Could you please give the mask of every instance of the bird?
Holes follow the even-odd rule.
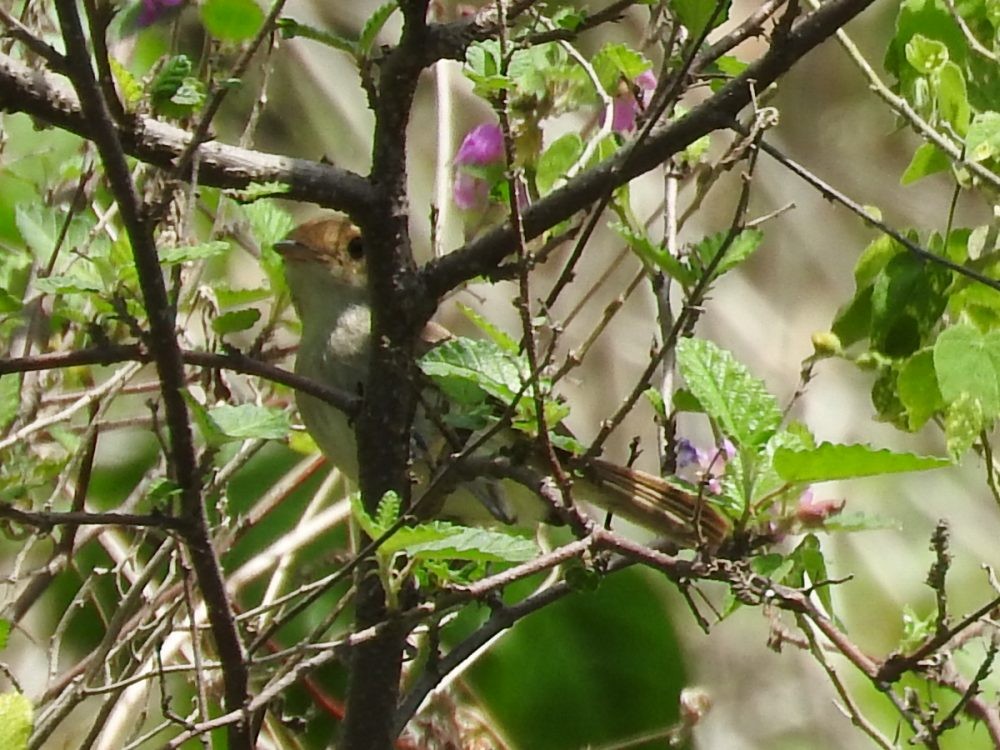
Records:
[[[326,215],[299,225],[273,246],[282,258],[291,300],[302,326],[295,366],[297,375],[360,397],[368,378],[372,322],[363,234],[346,216]],[[718,549],[731,533],[730,522],[701,489],[598,458],[583,460],[567,455],[566,462],[573,470],[572,496],[629,520],[681,546]],[[496,518],[522,527],[554,519],[551,509],[537,496],[512,482],[484,476],[462,479],[446,501],[443,513],[481,522],[483,513],[473,510],[477,500]],[[328,460],[355,484],[358,476],[357,444],[351,419],[342,410],[316,397],[298,390],[296,401],[304,426]],[[419,412],[413,426],[415,458],[428,460],[443,440],[431,436],[441,421]],[[420,335],[424,351],[451,339],[451,333],[432,320]],[[509,429],[509,451],[518,456],[537,451],[530,439]],[[442,397],[429,382],[421,402],[442,405]],[[492,452],[503,438],[492,438],[482,449]],[[544,467],[544,460],[531,464]],[[434,473],[424,471],[425,479]]]

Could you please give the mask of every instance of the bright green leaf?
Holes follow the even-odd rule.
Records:
[[[25,750],[28,746],[28,742],[33,726],[33,707],[31,701],[20,693],[14,692],[0,694],[0,746],[6,750]]]
[[[783,480],[793,483],[805,483],[943,468],[952,464],[946,459],[893,452],[887,449],[875,449],[865,445],[846,445],[824,442],[815,448],[805,450],[777,449],[774,458],[774,467]]]
[[[264,439],[277,440],[284,439],[289,433],[291,428],[289,416],[286,412],[276,409],[249,404],[240,405],[222,405],[209,410],[209,416],[222,432],[231,439]]]
[[[699,37],[707,27],[712,29],[717,27],[728,19],[730,7],[730,2],[725,2],[722,8],[716,11],[718,3],[711,0],[671,0],[670,6],[681,22],[688,30],[693,38]]]
[[[920,34],[914,34],[905,47],[906,58],[912,67],[922,74],[927,75],[937,70],[948,61],[949,56],[947,47],[941,42],[934,39],[930,39]]]
[[[252,39],[258,32],[264,20],[263,12],[255,0],[205,0],[198,6],[202,22],[210,35],[222,41],[237,43]]]
[[[490,341],[456,338],[435,347],[421,358],[420,366],[424,373],[433,378],[446,394],[465,403],[473,403],[482,399],[475,396],[475,390],[482,391],[506,404],[511,404],[527,375],[525,363],[519,359],[514,359]]]
[[[212,259],[221,255],[229,250],[229,243],[222,241],[213,241],[195,245],[164,248],[159,251],[160,264],[168,266],[186,262]]]
[[[466,317],[495,344],[504,352],[511,355],[517,355],[519,348],[518,343],[511,336],[467,305],[459,303],[459,308]]]
[[[212,329],[218,334],[223,335],[237,332],[247,330],[254,326],[260,319],[262,314],[260,310],[256,308],[246,308],[221,314],[212,320]]]
[[[979,437],[989,420],[985,417],[981,401],[968,393],[963,393],[949,405],[945,417],[945,425],[946,447],[949,457],[956,462],[960,461],[962,456],[967,452]]]
[[[923,349],[907,359],[900,369],[897,378],[897,390],[899,398],[906,410],[909,429],[914,432],[919,429],[935,414],[943,410],[946,405],[939,388],[933,360],[933,352],[929,349]]]
[[[1000,414],[1000,383],[992,349],[995,340],[988,341],[974,326],[959,324],[948,328],[941,332],[934,345],[934,365],[942,398],[949,404],[966,395],[979,401],[985,419],[991,419]]]
[[[937,98],[941,117],[950,124],[958,135],[964,137],[967,133],[971,117],[971,112],[965,80],[960,68],[954,62],[946,62],[936,74],[937,82]]]
[[[398,7],[398,2],[393,1],[385,3],[377,8],[366,21],[360,33],[358,43],[358,49],[361,55],[365,56],[369,55],[378,34]]]
[[[685,338],[677,343],[677,360],[679,369],[689,388],[709,415],[719,424],[725,434],[741,448],[763,445],[781,424],[782,414],[775,399],[767,390],[762,381],[752,376],[748,369],[728,352],[703,339]]]
[[[384,546],[384,551],[399,550],[416,559],[437,560],[458,560],[517,563],[532,559],[540,553],[533,540],[500,530],[493,530],[460,526],[443,522],[435,522],[401,529]]]
[[[902,185],[909,185],[927,176],[948,170],[952,164],[950,158],[934,145],[930,143],[924,143],[915,151],[910,163],[899,180]]]
[[[536,176],[536,183],[540,194],[544,195],[551,191],[558,181],[566,176],[569,169],[575,164],[582,154],[584,146],[581,137],[575,133],[567,133],[556,140],[544,151],[538,161]]]
[[[997,158],[1000,154],[1000,112],[990,111],[977,114],[970,125],[966,137],[965,145],[967,157],[972,161],[979,162]]]

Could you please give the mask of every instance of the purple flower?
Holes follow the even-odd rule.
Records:
[[[157,22],[174,8],[180,5],[185,0],[141,0],[141,8],[137,22],[139,27],[145,28]]]
[[[465,137],[455,157],[455,164],[459,166],[487,166],[503,159],[504,155],[504,148],[503,135],[498,124],[484,123],[471,130]]]
[[[612,130],[621,133],[626,133],[634,130],[637,116],[644,109],[657,85],[657,79],[650,69],[637,76],[634,81],[635,86],[641,91],[641,103],[636,99],[632,87],[622,84],[612,102]]]
[[[485,173],[488,168],[502,165],[504,160],[504,145],[503,136],[499,126],[491,123],[484,123],[471,130],[465,137],[454,159],[456,170],[453,186],[453,199],[458,207],[463,210],[480,210],[486,207],[489,195],[489,183]]]
[[[717,449],[710,451],[705,451],[696,447],[691,441],[682,438],[677,441],[675,451],[678,474],[687,475],[691,481],[703,484],[713,494],[721,494],[723,488],[721,478],[724,474],[726,465],[736,454],[736,448],[728,438],[724,439],[722,443]]]

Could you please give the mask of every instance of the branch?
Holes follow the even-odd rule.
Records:
[[[874,0],[832,0],[798,22],[784,39],[747,68],[743,73],[681,119],[655,128],[644,144],[627,146],[609,160],[580,175],[523,211],[523,228],[526,239],[532,239],[618,187],[655,168],[699,138],[717,129],[729,126],[743,108],[751,102],[753,90],[762,90],[791,68],[797,61],[874,2]],[[511,225],[505,224],[467,244],[462,248],[429,263],[423,271],[427,288],[439,298],[460,284],[477,276],[488,276],[516,246],[517,239]]]
[[[289,187],[282,197],[292,200],[313,202],[322,206],[343,211],[357,218],[367,216],[372,197],[370,185],[361,175],[331,165],[240,148],[208,140],[197,148],[192,163],[198,164],[198,180],[200,184],[219,188],[244,189],[252,183],[278,182]],[[78,97],[51,74],[29,67],[6,55],[0,54],[0,111],[21,112],[87,139],[95,139],[96,121],[84,115]],[[154,118],[135,115],[124,125],[111,123],[115,138],[127,155],[166,170],[173,170],[175,161],[185,153],[193,138],[189,132]],[[190,178],[190,169],[179,177]]]
[[[55,0],[73,83],[82,104],[83,113],[91,124],[91,137],[101,156],[107,178],[119,208],[130,242],[144,305],[149,318],[148,345],[155,361],[170,434],[171,456],[176,481],[180,488],[182,512],[188,528],[184,535],[205,603],[214,638],[222,661],[228,665],[223,675],[226,708],[230,710],[241,710],[247,701],[248,679],[243,647],[229,604],[222,572],[211,543],[187,408],[183,395],[185,385],[182,361],[174,330],[174,316],[167,295],[151,227],[143,215],[143,206],[132,179],[124,151],[107,103],[92,70],[88,48],[75,0]],[[248,719],[244,719],[229,730],[229,746],[235,750],[249,748],[253,745]]]

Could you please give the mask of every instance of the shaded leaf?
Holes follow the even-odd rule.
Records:
[[[825,442],[815,448],[803,450],[780,448],[774,454],[774,466],[780,477],[790,483],[804,483],[943,468],[952,465],[947,459],[894,452],[887,449],[876,449],[860,444],[848,445]]]

